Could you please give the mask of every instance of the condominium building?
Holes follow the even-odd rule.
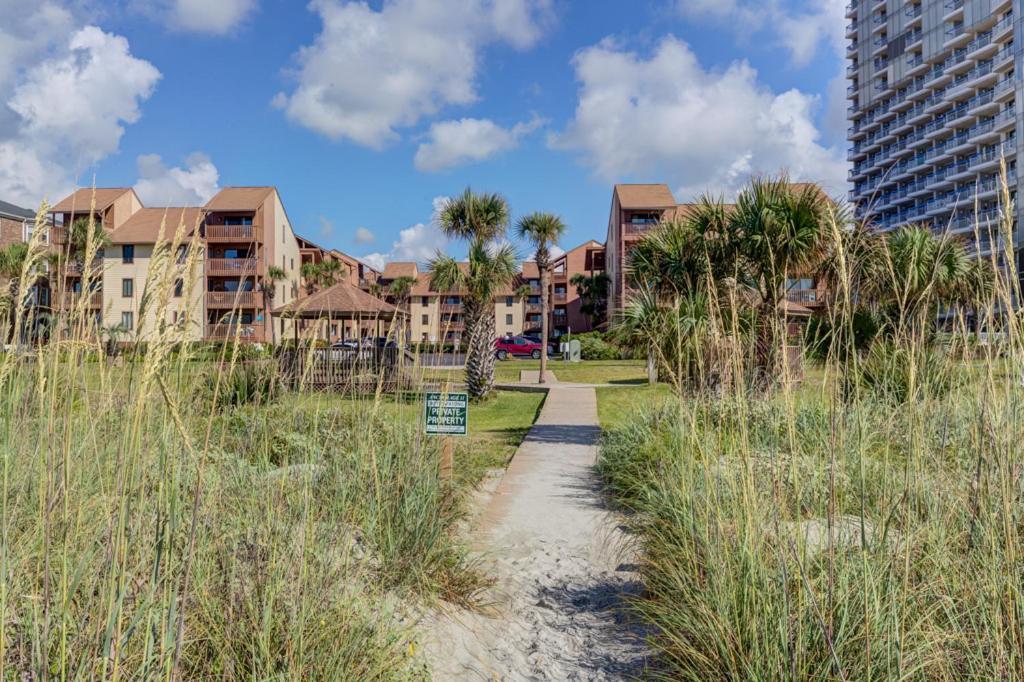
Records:
[[[585,303],[577,286],[573,281],[575,275],[579,274],[589,278],[605,274],[605,246],[594,240],[590,240],[552,259],[549,283],[549,303],[551,307],[549,326],[551,336],[555,338],[571,332],[581,333],[595,330],[598,321],[592,316],[584,313],[583,308]],[[540,272],[535,261],[525,261],[522,266],[522,278],[531,291],[525,303],[525,315],[524,332],[528,334],[540,334],[542,321]]]
[[[196,339],[221,340],[240,338],[253,343],[283,338],[291,331],[291,320],[272,320],[268,310],[290,302],[301,295],[299,272],[302,260],[299,238],[295,234],[277,190],[272,187],[233,187],[223,189],[202,207],[146,208],[131,188],[81,189],[51,208],[54,224],[50,231],[50,242],[67,253],[71,227],[76,219],[92,217],[108,235],[108,243],[92,264],[81,263],[79,258],[65,258],[61,272],[57,273],[64,308],[78,303],[83,295],[88,297],[84,307],[95,312],[98,325],[130,329],[135,338],[144,339],[157,322],[149,312],[143,320],[141,303],[148,279],[153,249],[162,235],[168,241],[181,224],[190,236],[197,230],[204,250],[196,282],[175,282],[174,297],[167,322],[182,324]],[[82,292],[83,270],[93,268],[92,291]],[[185,300],[192,291],[196,299]]]
[[[679,204],[666,184],[619,184],[614,187],[608,224],[604,261],[609,281],[609,293],[607,305],[608,320],[612,320],[628,303],[636,285],[630,275],[629,266],[630,252],[638,242],[663,222],[685,218],[693,209],[693,203]],[[794,272],[787,283],[787,300],[791,309],[811,312],[821,306],[824,297],[814,276]],[[795,183],[791,186],[797,191],[816,186],[805,183]]]
[[[438,291],[431,286],[429,273],[421,271],[415,262],[392,262],[387,264],[378,281],[383,297],[402,308],[408,313],[409,325],[407,332],[408,340],[419,343],[443,343],[460,345],[464,343],[465,319],[463,293],[459,291]],[[518,278],[513,284],[504,288],[496,294],[494,301],[495,333],[499,336],[523,334],[526,299],[518,295],[517,290],[523,283]],[[400,277],[409,277],[415,280],[407,296],[400,297],[389,292],[389,286]]]
[[[1016,104],[1020,82],[1020,0],[853,0],[846,8],[848,46],[849,150],[851,194],[858,215],[885,230],[909,223],[929,223],[934,230],[964,235],[969,248],[987,252],[997,245],[985,234],[976,245],[973,238],[976,213],[982,227],[998,220],[1000,189],[1000,159],[1005,159],[1010,193],[1015,197],[1020,181],[1017,170],[1018,132],[1022,123],[1020,106]]]

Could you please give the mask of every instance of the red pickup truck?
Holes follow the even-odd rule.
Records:
[[[530,357],[534,359],[540,359],[543,348],[542,344],[521,336],[516,336],[512,337],[504,337],[496,339],[494,343],[495,349],[495,355],[498,360],[504,360],[511,356],[516,357]]]

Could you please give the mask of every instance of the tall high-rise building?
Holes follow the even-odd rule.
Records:
[[[969,248],[987,252],[1000,245],[983,228],[998,223],[1000,207],[1000,160],[1005,158],[1009,191],[1015,197],[1020,182],[1017,171],[1017,132],[1022,124],[1021,107],[1016,104],[1020,88],[1020,0],[854,0],[847,5],[849,129],[851,198],[859,215],[885,230],[909,223],[929,223],[934,230],[964,235]],[[984,230],[977,245],[973,235],[976,217]]]

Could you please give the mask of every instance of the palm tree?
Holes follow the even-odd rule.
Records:
[[[530,286],[526,284],[523,284],[518,286],[514,292],[514,296],[515,296],[521,299],[523,307],[523,325],[525,329],[528,312],[528,300],[533,291]]]
[[[535,248],[535,258],[541,278],[541,297],[542,319],[541,340],[542,348],[538,383],[545,383],[549,326],[549,287],[551,260],[551,247],[556,245],[566,229],[561,219],[555,214],[535,212],[520,219],[516,227],[516,232],[520,238],[528,240]]]
[[[927,326],[934,318],[942,304],[971,304],[991,291],[991,264],[974,265],[960,242],[945,236],[938,236],[925,226],[909,225],[887,235],[872,266],[866,294],[885,309],[890,332],[900,340],[927,339]]]
[[[832,201],[815,185],[793,186],[785,175],[775,178],[756,178],[739,194],[734,210],[729,214],[727,224],[731,236],[735,238],[746,279],[745,283],[759,295],[756,359],[757,380],[763,387],[773,382],[779,373],[785,332],[784,304],[787,278],[818,266],[826,239],[828,223],[840,219],[834,211]]]
[[[570,282],[576,289],[581,301],[580,311],[590,319],[591,328],[599,328],[606,318],[608,293],[610,288],[610,278],[605,272],[598,272],[590,275],[580,272],[573,275]]]
[[[322,261],[319,265],[319,282],[323,288],[328,288],[334,285],[346,272],[346,267],[339,261],[332,258]]]
[[[390,295],[394,297],[395,305],[410,315],[409,304],[409,300],[412,289],[416,282],[416,278],[408,275],[404,275],[396,278],[392,281],[388,288]],[[407,337],[406,341],[410,340]]]
[[[276,346],[276,333],[275,326],[270,318],[269,311],[272,303],[275,297],[276,287],[277,283],[286,279],[287,275],[284,269],[276,266],[269,266],[266,273],[263,277],[260,285],[263,295],[264,318],[266,322],[270,324],[271,332],[271,343]]]
[[[316,290],[320,280],[321,267],[319,263],[309,262],[301,264],[300,271],[300,275],[307,295],[312,295]]]
[[[500,195],[489,193],[474,194],[468,187],[462,195],[447,202],[440,212],[438,223],[447,237],[463,239],[469,242],[467,267],[439,251],[429,264],[432,289],[444,291],[457,290],[462,291],[468,340],[467,347],[466,374],[467,391],[476,399],[484,398],[493,387],[495,354],[493,345],[495,332],[494,299],[497,292],[508,287],[517,275],[515,252],[510,245],[497,243],[507,230],[509,219],[508,203]]]

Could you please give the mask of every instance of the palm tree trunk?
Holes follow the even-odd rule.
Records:
[[[269,309],[270,311],[268,297],[266,291],[264,291],[263,306],[265,315],[264,324],[269,325],[271,333],[271,344],[276,347],[276,334],[273,321],[270,316]]]
[[[493,302],[490,309],[474,301],[466,300],[464,309],[468,337],[466,365],[465,369],[467,389],[471,397],[478,399],[486,397],[492,388],[494,381],[495,354],[493,346],[494,334],[494,325]]]
[[[548,286],[549,276],[548,267],[545,262],[540,272],[541,286],[541,301],[542,311],[541,334],[541,347],[540,367],[538,383],[544,385],[547,368],[547,353],[549,329],[549,295]]]

